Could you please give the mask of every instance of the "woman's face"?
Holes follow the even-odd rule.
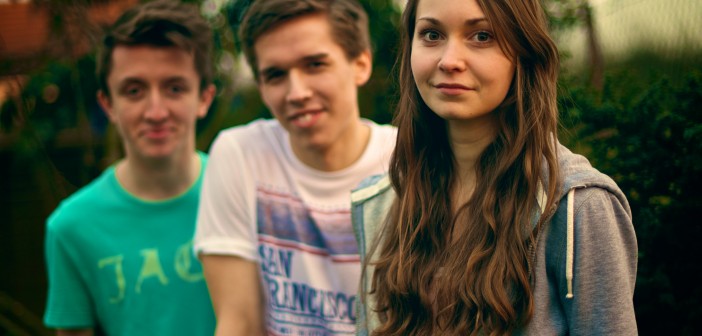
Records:
[[[417,87],[425,103],[439,116],[448,121],[468,121],[487,116],[500,105],[505,98],[510,87],[515,70],[513,62],[504,54],[496,40],[491,26],[476,0],[419,0],[415,21],[415,29],[412,40],[411,67]]]

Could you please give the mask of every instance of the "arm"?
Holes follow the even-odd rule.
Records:
[[[258,265],[258,244],[255,219],[255,184],[246,164],[246,160],[238,140],[220,135],[213,144],[203,180],[194,243],[195,252],[200,258],[217,320],[216,335],[258,335],[264,333],[264,327],[262,291]]]
[[[57,336],[93,336],[93,330],[91,329],[59,329],[55,332]]]
[[[203,255],[201,259],[205,276],[217,319],[216,335],[264,335],[263,298],[257,263],[234,256],[216,255]]]
[[[75,239],[74,220],[70,215],[76,212],[59,207],[47,220],[45,243],[45,257],[47,269],[48,281],[47,302],[44,315],[44,322],[47,327],[57,329],[57,335],[70,335],[74,333],[78,335],[93,335],[92,326],[96,325],[96,320],[94,308],[87,283],[83,280],[81,270],[86,266],[74,257],[82,253],[81,247],[83,246],[80,239]]]
[[[571,335],[637,335],[637,330],[633,302],[637,265],[637,242],[628,206],[613,194],[600,188],[586,188],[575,191],[575,233],[573,287],[574,299],[563,299]],[[561,297],[565,298],[565,286],[561,286]]]

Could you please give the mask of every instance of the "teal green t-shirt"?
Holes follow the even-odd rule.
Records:
[[[202,165],[200,176],[195,184],[182,195],[163,201],[147,201],[139,199],[125,191],[116,179],[114,166],[109,168],[94,181],[61,203],[47,221],[45,249],[49,280],[49,289],[44,321],[47,326],[61,329],[90,327],[101,330],[108,335],[213,335],[215,325],[215,318],[200,264],[192,252],[192,239],[195,227],[201,182],[207,159],[206,154],[200,153]]]

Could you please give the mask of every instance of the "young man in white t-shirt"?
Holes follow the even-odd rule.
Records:
[[[364,177],[385,172],[395,141],[395,129],[389,126],[380,126],[360,118],[357,96],[358,88],[369,79],[372,66],[367,15],[356,0],[259,0],[253,2],[242,21],[240,33],[244,52],[251,66],[263,100],[276,120],[257,120],[247,125],[224,130],[213,143],[204,182],[195,240],[195,249],[200,256],[217,317],[217,335],[309,335],[352,334],[356,331],[354,306],[360,273],[358,250],[350,221],[350,192]]]

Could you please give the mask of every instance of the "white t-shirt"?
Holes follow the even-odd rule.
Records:
[[[267,324],[270,333],[288,335],[354,334],[355,330],[355,316],[354,305],[360,277],[360,263],[350,215],[350,192],[365,177],[386,172],[396,137],[396,129],[363,120],[371,129],[369,145],[358,161],[341,171],[325,172],[310,168],[297,159],[290,146],[288,134],[276,120],[256,120],[247,125],[232,128],[222,131],[213,144],[203,184],[194,245],[197,253],[233,255],[258,262],[260,266],[264,291],[267,297]]]

